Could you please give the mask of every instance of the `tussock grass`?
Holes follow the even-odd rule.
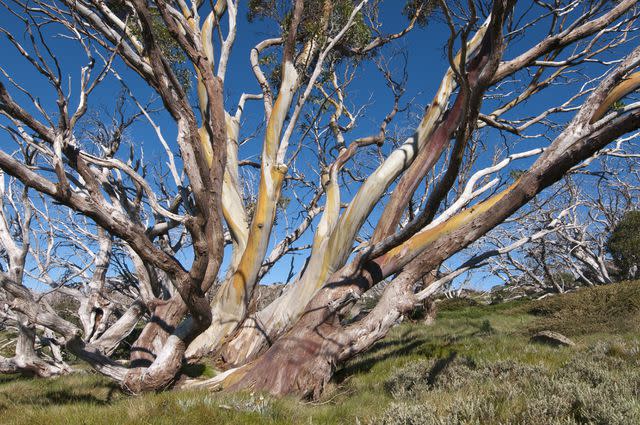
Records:
[[[0,376],[0,424],[15,424],[282,424],[631,424],[640,423],[640,340],[637,331],[637,304],[640,300],[640,283],[626,283],[591,289],[538,301],[521,301],[486,306],[465,302],[442,303],[435,325],[404,324],[395,328],[370,351],[341,368],[320,401],[306,404],[292,399],[277,400],[258,394],[226,394],[203,391],[178,391],[130,397],[106,379],[87,371],[65,377],[47,380]],[[556,330],[572,337],[577,347],[554,347],[528,342],[532,332],[542,329]],[[190,374],[210,375],[209,366],[191,367]]]
[[[533,330],[547,329],[557,331],[569,335],[581,335],[598,333],[625,332],[640,332],[640,282],[624,282],[603,286],[596,287],[559,296],[551,297],[524,306],[527,312],[540,317],[532,326]]]

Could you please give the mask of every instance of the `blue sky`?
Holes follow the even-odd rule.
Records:
[[[402,50],[407,53],[407,83],[401,106],[408,106],[407,113],[399,113],[391,128],[407,136],[417,120],[408,112],[419,113],[433,96],[448,65],[444,47],[450,33],[448,27],[437,18],[423,28],[419,27],[397,42],[381,51],[389,57]],[[252,47],[261,40],[278,34],[278,29],[271,21],[259,20],[249,23],[246,19],[246,2],[241,2],[238,18],[238,35],[230,58],[225,85],[225,103],[228,111],[232,113],[242,92],[259,93],[259,87],[250,69],[249,54]],[[372,63],[365,63],[359,68],[357,77],[348,89],[348,103],[355,105],[368,105],[355,130],[348,135],[347,141],[360,136],[376,133],[380,122],[391,106],[392,98],[380,74]],[[47,111],[55,111],[55,96],[50,86],[23,58],[19,56],[4,37],[0,37],[1,67],[37,97]],[[61,65],[64,80],[71,79],[71,109],[76,108],[80,67],[86,64],[86,56],[76,43],[58,35],[59,29],[49,28],[44,34]],[[143,151],[147,164],[158,164],[167,160],[152,128],[142,119],[130,129],[127,136],[138,153]],[[513,114],[536,115],[557,102],[559,95],[563,100],[577,84],[571,82],[561,90],[551,90],[535,97],[515,110]],[[108,77],[93,94],[90,100],[91,112],[100,114],[112,110],[114,99],[121,90],[120,84],[112,77]],[[401,13],[401,2],[387,0],[382,3],[380,16],[384,18],[383,32],[397,32],[406,25],[407,20]],[[512,43],[505,53],[505,58],[510,58],[546,36],[546,26],[540,25]],[[153,94],[141,79],[120,62],[116,62],[118,71],[125,78],[139,101],[149,100]],[[240,138],[250,135],[263,118],[262,102],[249,102],[245,109]],[[0,12],[0,21],[19,42],[28,42],[24,29],[3,8]],[[492,148],[504,140],[495,132],[487,131],[482,133],[482,140],[489,151],[479,159],[477,167],[483,167],[491,161]],[[162,128],[165,137],[176,150],[174,125],[165,112],[159,112],[153,117]],[[240,159],[259,160],[262,134],[255,138],[240,149]],[[290,260],[286,258],[266,276],[264,283],[284,281],[289,273]],[[524,142],[509,137],[508,142],[517,151],[545,145],[549,141],[542,139]],[[280,220],[272,238],[272,244],[279,242],[288,231]],[[15,98],[29,110],[37,114],[25,95],[14,94]],[[15,148],[9,137],[0,137],[0,146],[8,152]],[[312,161],[312,156],[303,153],[295,164],[303,170],[306,162]],[[606,70],[598,66],[588,66],[582,72],[598,75]],[[293,269],[299,270],[307,255],[295,255]],[[358,187],[354,186],[351,191],[343,190],[343,201],[347,202]],[[301,219],[295,215],[296,204],[292,201],[289,214],[292,219]],[[309,243],[312,231],[295,244],[302,245]],[[517,14],[524,12],[528,2],[519,2]],[[488,281],[478,283],[483,287],[490,286],[497,281],[485,277]],[[488,100],[483,110],[488,110],[499,102]],[[370,217],[374,225],[380,213],[379,208]],[[521,161],[514,168],[524,168],[532,161]],[[607,52],[604,57],[619,56],[619,52]],[[464,255],[453,258],[454,263],[463,260]],[[531,133],[539,132],[542,127],[533,127]],[[388,145],[382,149],[387,154],[392,147]],[[189,253],[181,259],[189,263]],[[226,33],[226,22],[222,22],[223,33]],[[293,221],[290,228],[296,227],[299,221]],[[402,67],[396,66],[394,70],[400,72]],[[98,67],[102,61],[96,56]],[[7,87],[6,78],[0,77]],[[128,110],[135,112],[132,104]]]

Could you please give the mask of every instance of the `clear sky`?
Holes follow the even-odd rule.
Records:
[[[434,19],[425,28],[417,27],[405,37],[382,50],[381,54],[389,58],[400,52],[406,53],[406,90],[401,106],[408,108],[396,117],[392,125],[393,132],[406,137],[417,122],[416,116],[432,98],[448,65],[445,46],[450,34],[449,29],[441,19]],[[250,51],[259,41],[279,34],[274,23],[266,20],[247,21],[246,3],[242,0],[238,16],[238,34],[229,63],[225,85],[225,107],[233,114],[241,93],[259,93],[259,87],[251,71],[249,60]],[[355,106],[367,105],[355,130],[348,135],[348,140],[376,133],[380,122],[391,107],[392,98],[381,75],[372,62],[361,64],[355,79],[348,89],[348,103]],[[0,38],[1,68],[36,97],[47,111],[55,115],[55,94],[44,78],[22,57],[18,55],[5,36]],[[63,78],[71,82],[70,95],[72,110],[77,105],[80,70],[86,63],[86,55],[76,42],[61,36],[58,29],[50,26],[43,31],[48,43],[61,66]],[[144,151],[144,159],[151,167],[166,162],[166,157],[153,130],[143,119],[128,130],[127,137],[139,156]],[[549,142],[543,138],[525,141],[510,137],[504,138],[493,131],[482,131],[480,137],[488,152],[480,157],[477,167],[486,166],[492,159],[493,148],[504,141],[516,152],[545,145]],[[113,109],[114,99],[121,90],[120,83],[110,75],[90,97],[90,113],[106,117]],[[566,99],[579,82],[569,82],[561,89],[551,90],[533,98],[512,113],[533,116],[558,103],[558,98]],[[403,1],[382,1],[380,16],[384,22],[381,32],[397,32],[406,26],[407,20],[401,13]],[[510,58],[545,37],[547,29],[544,18],[540,23],[510,45],[504,55]],[[142,80],[117,59],[116,68],[125,78],[138,100],[145,102],[154,95]],[[262,102],[250,102],[245,110],[240,139],[252,134],[263,120]],[[281,240],[302,218],[296,214],[296,203],[292,201],[288,212],[289,222],[280,219],[272,238],[272,244]],[[23,26],[4,9],[0,9],[0,20],[17,41],[29,43]],[[262,132],[258,131],[254,139],[241,146],[240,158],[258,161],[261,149]],[[162,128],[165,137],[177,153],[174,125],[165,112],[154,113],[155,120]],[[290,261],[287,257],[264,278],[265,283],[285,281],[290,271]],[[304,151],[294,165],[299,169],[314,173],[306,163],[313,162],[313,156]],[[25,95],[12,91],[16,99],[33,113],[38,114]],[[581,73],[599,75],[607,69],[598,65],[582,67]],[[1,149],[12,151],[16,147],[7,135],[3,133],[0,142]],[[395,56],[395,62],[391,62],[391,70],[400,74],[403,62],[400,56]],[[293,270],[299,270],[307,255],[294,255]],[[529,2],[518,2],[516,16],[522,15],[530,5]],[[484,281],[477,284],[482,287],[490,286],[498,281],[483,275]],[[533,126],[530,133],[545,131],[550,138],[554,135],[545,127]],[[343,201],[348,201],[358,186],[343,191]],[[312,231],[295,244],[304,245],[310,242]],[[500,100],[485,101],[485,110],[499,104]],[[504,91],[518,84],[518,80],[505,82]],[[604,58],[620,56],[619,52],[605,52]],[[374,225],[380,213],[379,208],[370,217]],[[525,168],[531,161],[514,164],[514,168]],[[382,150],[387,154],[392,147],[388,143]],[[455,263],[461,261],[464,257],[458,256],[451,260]],[[9,86],[6,76],[0,76],[5,85]],[[97,55],[97,68],[103,63]],[[136,112],[134,106],[129,106],[129,112]],[[296,192],[301,196],[309,196],[309,193]],[[226,34],[226,21],[221,26]],[[561,122],[569,117],[556,117]],[[188,254],[182,258],[188,264]]]

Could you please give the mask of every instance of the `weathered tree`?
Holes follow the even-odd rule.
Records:
[[[638,134],[619,139],[614,147],[604,149],[583,163],[573,168],[566,178],[554,185],[550,194],[543,194],[508,220],[508,224],[492,231],[484,239],[481,249],[498,250],[517,241],[547,229],[543,237],[531,238],[515,250],[510,250],[498,256],[493,256],[489,263],[489,271],[502,279],[509,289],[520,290],[527,288],[540,295],[546,292],[563,292],[567,283],[571,286],[609,284],[620,275],[619,266],[609,254],[608,243],[613,232],[625,215],[635,210],[640,195],[637,168],[638,149],[633,142]]]
[[[32,240],[30,227],[33,216],[33,206],[29,197],[29,188],[18,185],[13,179],[6,179],[5,173],[0,173],[0,246],[2,250],[2,258],[1,263],[3,275],[25,290],[24,285],[25,268]],[[10,358],[0,357],[0,373],[20,373],[24,375],[46,377],[67,373],[70,369],[64,362],[59,354],[58,348],[52,345],[52,356],[45,357],[41,351],[37,349],[38,337],[36,331],[36,323],[29,320],[27,316],[19,311],[12,311],[5,307],[13,301],[11,294],[3,298],[2,318],[4,324],[13,323],[16,331],[15,352],[14,356]],[[25,163],[29,164],[33,153],[23,152],[25,159]]]
[[[150,314],[125,366],[115,362],[76,326],[40,306],[11,276],[2,273],[1,288],[13,297],[12,309],[61,335],[68,349],[133,392],[160,389],[172,384],[265,390],[277,394],[318,395],[338,365],[372,346],[404,315],[448,280],[435,273],[442,264],[497,226],[562,176],[616,139],[640,127],[638,103],[618,104],[640,85],[640,49],[632,49],[638,9],[635,0],[538,3],[522,8],[513,0],[478,2],[410,1],[404,9],[409,22],[397,32],[384,32],[380,2],[341,0],[250,3],[250,20],[275,19],[278,35],[259,41],[249,54],[258,94],[242,94],[234,112],[226,99],[233,75],[226,71],[239,28],[238,1],[39,1],[11,3],[7,8],[26,31],[25,43],[3,28],[7,40],[52,88],[54,108],[49,109],[8,71],[0,87],[0,112],[15,143],[38,152],[31,166],[4,149],[0,153],[0,168],[31,189],[95,222],[103,241],[117,240],[125,249],[141,288],[147,288],[143,301]],[[109,143],[95,151],[79,131],[97,87],[115,80],[125,89],[128,104],[137,107],[154,131],[167,163],[158,167],[164,181],[147,176],[135,157],[122,152],[121,143]],[[419,122],[403,143],[394,144],[389,126],[399,126],[398,113],[407,110],[404,100],[406,76],[394,72],[403,55],[390,56],[390,46],[432,17],[451,31],[444,50],[449,64],[432,101],[419,113]],[[391,99],[375,130],[358,138],[358,125],[368,110],[351,106],[348,88],[370,61],[381,71]],[[260,279],[291,253],[306,252],[308,259],[281,296],[257,312],[253,302]],[[86,52],[76,101],[72,101],[63,74],[64,61],[50,41],[53,26]],[[389,278],[378,304],[362,319],[347,324],[340,319],[362,293]],[[206,357],[213,357],[226,371],[209,380],[178,380],[182,363]],[[496,158],[488,167],[482,157],[483,138],[506,137],[511,151],[519,151],[518,142],[534,140],[539,146]],[[526,101],[559,86],[572,92],[563,104],[532,113],[524,108]],[[248,130],[242,127],[249,100],[262,100],[259,124]],[[260,160],[241,159],[241,146],[262,137]],[[139,99],[138,91],[158,96],[165,112],[154,115]],[[531,163],[510,185],[500,178],[517,159]],[[291,203],[303,211],[290,225]],[[532,42],[523,51],[515,42],[524,36]],[[220,270],[228,239],[227,270]],[[167,141],[167,128],[175,137],[175,146]],[[272,241],[273,234],[285,233],[281,242]]]

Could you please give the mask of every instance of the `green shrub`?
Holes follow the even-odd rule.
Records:
[[[440,360],[438,367],[433,370],[430,379],[432,383],[432,388],[443,391],[454,391],[473,384],[483,378],[482,371],[478,369],[476,365],[471,359],[465,358],[457,358],[452,360],[445,359]]]
[[[438,304],[439,310],[444,311],[451,311],[458,310],[469,307],[477,306],[479,304],[476,300],[469,298],[458,297],[456,298],[449,298],[441,300]]]
[[[622,278],[635,278],[638,274],[638,269],[640,266],[640,232],[637,230],[640,229],[640,211],[629,211],[623,217],[613,230],[607,242],[607,248],[613,258],[614,262],[619,269]]]
[[[479,329],[479,334],[482,335],[491,335],[496,333],[496,331],[493,327],[488,319],[486,319],[482,321],[482,322]]]

